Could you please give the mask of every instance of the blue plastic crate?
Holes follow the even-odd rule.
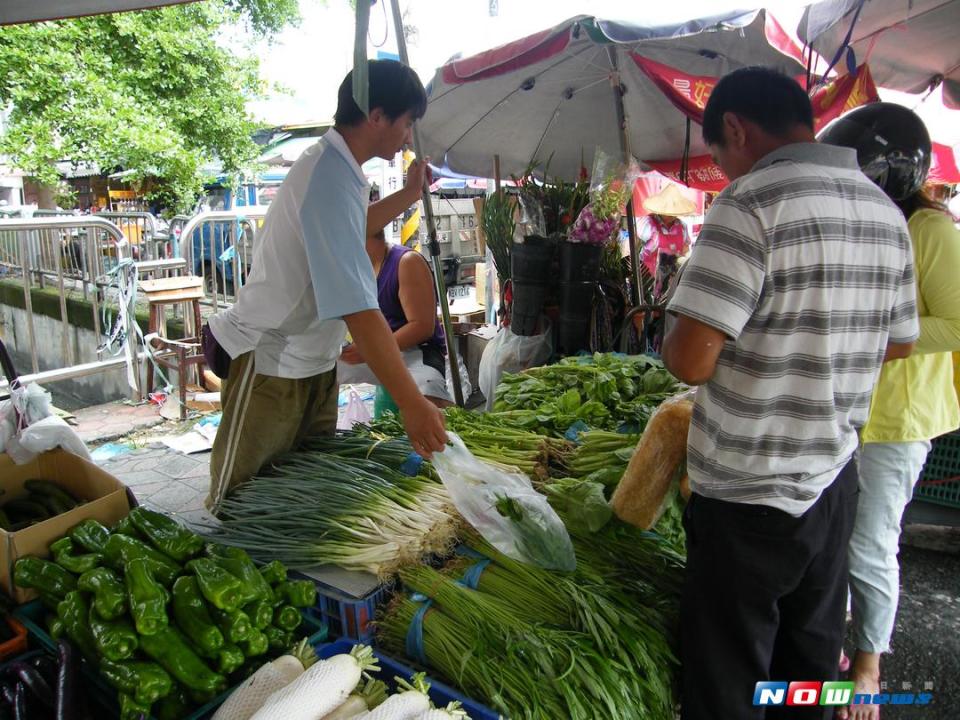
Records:
[[[29,637],[33,638],[41,647],[56,653],[56,644],[47,631],[44,620],[47,610],[38,599],[17,608],[13,614],[27,627]],[[82,661],[82,672],[90,682],[93,696],[91,699],[108,708],[112,716],[118,716],[119,710],[115,692],[86,661]],[[311,612],[303,612],[304,620],[295,632],[298,638],[307,638],[309,643],[314,646],[324,643],[328,636],[328,629],[325,623]],[[182,720],[203,720],[212,716],[216,710],[225,700],[235,688],[231,687],[208,703],[200,707]]]
[[[298,574],[297,577],[312,580],[317,588],[318,594],[318,603],[311,611],[330,627],[329,638],[348,638],[366,643],[372,642],[374,634],[373,624],[378,607],[387,600],[390,590],[386,587],[380,587],[362,598],[355,598],[312,578]]]
[[[435,706],[443,708],[453,701],[459,701],[471,720],[499,720],[501,716],[495,711],[474,700],[469,699],[455,689],[428,677],[430,688],[429,695]],[[381,669],[377,677],[385,682],[393,690],[395,686],[394,677],[409,679],[414,675],[415,670],[375,650],[374,653],[378,660]],[[323,659],[349,652],[358,643],[351,639],[343,638],[334,642],[317,646],[317,655]]]

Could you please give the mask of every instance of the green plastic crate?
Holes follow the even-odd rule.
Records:
[[[960,430],[934,439],[931,450],[913,495],[914,499],[960,509]],[[952,482],[942,483],[945,479]]]

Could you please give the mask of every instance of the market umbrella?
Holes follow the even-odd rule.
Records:
[[[652,27],[585,16],[574,17],[553,28],[467,58],[452,60],[438,69],[428,88],[430,104],[420,127],[424,153],[457,172],[488,177],[494,153],[499,155],[504,174],[520,174],[533,160],[550,161],[549,175],[571,181],[577,178],[583,161],[590,168],[596,146],[617,157],[627,151],[639,160],[679,158],[689,138],[691,155],[707,152],[697,132],[688,134],[686,122],[638,63],[644,57],[694,75],[718,77],[745,65],[768,65],[796,77],[804,71],[800,49],[765,10],[757,10],[699,19],[679,24]],[[696,94],[695,86],[684,90]]]
[[[195,0],[3,0],[0,4],[0,25],[50,20],[142,9],[189,2]]]
[[[850,67],[859,63],[869,62],[876,83],[883,88],[913,93],[922,93],[942,83],[944,105],[960,110],[960,44],[957,40],[957,31],[960,26],[960,2],[949,0],[827,0],[813,5],[806,9],[798,27],[798,36],[830,63],[836,65],[843,63]]]

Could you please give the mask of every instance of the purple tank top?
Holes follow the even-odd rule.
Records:
[[[391,245],[387,251],[377,279],[379,307],[392,331],[396,331],[408,323],[399,298],[399,266],[401,258],[412,249],[399,245]],[[439,353],[441,368],[446,349],[442,325],[438,319],[435,323],[434,335],[419,346],[425,353],[425,363],[432,366],[436,363],[435,356]]]

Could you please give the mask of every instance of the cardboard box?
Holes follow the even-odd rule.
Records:
[[[13,566],[18,558],[31,555],[49,558],[48,546],[84,519],[93,518],[108,526],[113,525],[128,514],[130,507],[126,486],[118,479],[95,465],[61,449],[57,449],[41,455],[27,465],[17,465],[5,454],[0,454],[0,487],[4,492],[1,500],[5,502],[25,494],[24,483],[31,479],[51,480],[55,482],[76,497],[87,501],[74,509],[14,533],[0,530],[0,588],[20,604],[36,597],[36,592],[17,587],[12,583]]]

